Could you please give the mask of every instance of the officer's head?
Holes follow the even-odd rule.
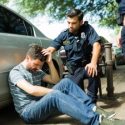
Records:
[[[77,9],[72,9],[68,11],[67,14],[67,19],[69,31],[72,33],[77,33],[80,27],[83,23],[83,12],[81,10]]]

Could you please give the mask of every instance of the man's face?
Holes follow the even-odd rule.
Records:
[[[29,57],[27,61],[27,69],[32,71],[36,71],[42,68],[42,67],[44,63],[45,62],[42,62],[38,59],[33,59]]]
[[[67,17],[67,21],[69,30],[69,32],[73,33],[77,33],[80,28],[81,24],[82,26],[83,21],[79,21],[78,17],[77,16],[70,18],[71,17]]]

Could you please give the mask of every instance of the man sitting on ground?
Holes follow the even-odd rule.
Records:
[[[66,114],[78,120],[85,125],[124,125],[125,121],[117,120],[113,119],[112,121],[110,118],[110,113],[107,113],[102,110],[100,111],[103,113],[99,114],[97,108],[94,104],[91,103],[91,98],[86,95],[73,81],[67,78],[63,79],[59,82],[59,77],[56,69],[54,65],[52,60],[52,56],[50,52],[43,53],[41,52],[43,48],[37,45],[33,45],[28,51],[24,60],[18,65],[14,67],[11,71],[9,75],[9,83],[10,89],[13,99],[16,111],[17,111],[22,119],[27,123],[38,123],[47,120],[49,117],[54,116],[58,114]],[[45,61],[48,65],[50,70],[50,74],[47,74],[43,71],[41,69]],[[47,88],[44,83],[46,82],[56,84],[53,88]]]

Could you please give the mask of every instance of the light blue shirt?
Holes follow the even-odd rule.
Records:
[[[43,86],[45,86],[45,84],[46,83],[42,82],[42,78],[47,74],[41,70],[35,71],[36,72],[29,71],[23,67],[23,65],[21,63],[15,67],[10,71],[9,78],[9,83],[11,94],[13,98],[14,103],[16,111],[20,114],[21,114],[21,113],[25,107],[26,106],[32,102],[33,101],[35,101],[41,98],[39,97],[37,97],[30,95],[21,89],[16,85],[19,82],[17,81],[24,80],[25,80],[34,85]]]

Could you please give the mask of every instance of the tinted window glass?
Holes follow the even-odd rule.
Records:
[[[5,18],[4,14],[2,13],[4,13],[2,8],[0,6],[0,32],[7,32],[8,23],[6,19]]]
[[[13,13],[0,6],[0,32],[12,33],[15,34],[24,35],[33,36],[33,30],[31,26],[24,20],[19,17]]]

